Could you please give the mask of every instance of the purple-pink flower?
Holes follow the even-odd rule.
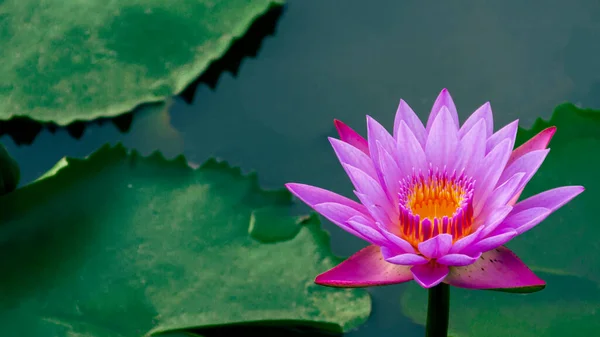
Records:
[[[547,146],[555,131],[554,127],[545,129],[521,146],[513,150],[518,125],[517,120],[494,133],[492,113],[489,102],[479,108],[460,126],[454,102],[445,88],[437,98],[425,126],[405,101],[401,100],[397,111],[392,135],[375,120],[367,116],[367,140],[339,120],[334,121],[341,139],[329,138],[334,150],[355,188],[354,192],[360,203],[321,188],[295,183],[285,185],[291,192],[336,225],[371,244],[332,269],[318,276],[314,282],[323,285],[341,287],[362,287],[402,283],[413,279],[423,287],[429,288],[443,282],[457,287],[519,291],[536,291],[546,286],[516,255],[503,245],[515,237],[529,230],[584,190],[582,186],[568,186],[549,190],[517,203],[519,196],[549,152]]]

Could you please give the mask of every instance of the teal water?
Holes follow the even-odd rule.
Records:
[[[121,133],[110,123],[88,126],[81,139],[75,140],[64,130],[42,132],[31,145],[17,147],[7,135],[0,139],[21,165],[23,182],[32,181],[64,156],[84,157],[106,142],[121,142],[146,154],[158,149],[170,157],[183,153],[192,162],[198,164],[213,156],[224,159],[246,171],[257,171],[263,187],[276,188],[291,180],[320,186],[349,195],[352,189],[325,138],[334,135],[333,118],[341,119],[364,134],[365,115],[369,114],[390,128],[399,99],[403,97],[424,120],[438,92],[446,86],[452,93],[462,120],[485,101],[491,101],[497,127],[518,118],[522,126],[529,127],[537,117],[548,118],[556,105],[568,101],[587,107],[600,108],[600,2],[591,0],[566,1],[545,1],[542,7],[523,1],[470,1],[435,3],[412,1],[290,0],[278,22],[276,34],[265,38],[256,58],[245,58],[237,75],[223,73],[214,90],[202,84],[197,88],[192,105],[175,96],[166,106],[145,108],[135,112],[130,132]],[[373,314],[368,323],[349,336],[423,336],[423,330],[399,313],[399,297],[404,285],[370,290],[374,298]],[[327,222],[324,227],[331,232],[334,252],[340,255],[350,255],[365,244]],[[307,208],[300,206],[298,212],[306,212]]]

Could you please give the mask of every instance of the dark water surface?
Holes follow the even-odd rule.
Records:
[[[247,171],[257,171],[264,187],[276,188],[291,180],[320,186],[348,195],[352,190],[325,137],[334,135],[332,120],[338,118],[365,133],[365,114],[370,114],[390,129],[399,98],[404,98],[424,120],[438,92],[446,86],[453,95],[462,121],[477,107],[489,100],[495,113],[496,128],[518,118],[523,126],[530,126],[537,117],[548,118],[556,105],[568,101],[587,107],[600,108],[600,2],[594,0],[529,2],[521,1],[465,1],[443,2],[395,1],[290,0],[279,21],[276,34],[265,39],[256,58],[245,58],[236,77],[228,73],[221,75],[215,90],[200,84],[190,105],[178,96],[163,106],[146,108],[136,112],[129,133],[122,134],[111,124],[88,126],[81,140],[74,140],[64,129],[52,134],[44,130],[30,146],[16,146],[7,135],[0,139],[21,165],[24,182],[30,181],[44,172],[63,156],[83,157],[107,142],[121,142],[146,154],[159,149],[169,158],[182,153],[192,162],[199,164],[214,155]],[[399,312],[399,296],[404,286],[371,289],[374,300],[373,314],[368,323],[350,336],[423,336],[422,328],[412,323]],[[341,255],[350,255],[365,244],[327,222],[324,227],[331,232],[334,252]]]

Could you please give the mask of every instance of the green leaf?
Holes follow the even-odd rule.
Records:
[[[222,56],[236,38],[242,36],[254,19],[267,11],[271,5],[280,5],[284,0],[130,0],[110,1],[98,0],[76,1],[50,0],[41,3],[37,0],[2,0],[0,4],[0,53],[2,60],[0,67],[0,120],[7,120],[14,116],[26,116],[38,121],[65,125],[77,120],[88,120],[100,117],[112,117],[131,110],[141,103],[160,101],[182,90],[205,70],[212,61]]]
[[[578,275],[600,282],[600,239],[600,226],[597,215],[598,201],[600,197],[600,179],[598,179],[598,167],[600,167],[600,112],[587,109],[580,109],[571,104],[564,104],[557,107],[550,121],[537,120],[531,130],[519,130],[518,143],[522,142],[548,126],[556,125],[557,131],[549,146],[551,150],[545,161],[524,191],[521,200],[548,189],[568,185],[583,185],[586,189],[582,194],[550,216],[535,228],[512,240],[508,245],[516,254],[534,269],[566,275]]]
[[[533,337],[581,337],[596,336],[600,328],[600,293],[597,283],[574,276],[563,276],[545,273],[540,273],[541,277],[547,281],[549,285],[545,290],[537,293],[521,295],[491,291],[483,291],[455,288],[451,288],[450,331],[454,336],[469,337]],[[426,317],[427,291],[415,284],[410,284],[402,295],[401,304],[403,313],[417,323],[424,324]]]
[[[135,152],[129,153],[122,147],[105,146],[86,159],[64,159],[42,179],[0,198],[0,271],[0,323],[6,336],[136,337],[179,329],[264,321],[283,321],[337,332],[355,327],[366,320],[370,311],[370,298],[364,290],[334,289],[313,284],[314,277],[339,262],[329,249],[329,237],[320,227],[317,216],[299,217],[290,215],[291,197],[286,190],[266,191],[260,189],[255,175],[243,176],[239,170],[211,160],[195,170],[190,168],[182,156],[168,162],[159,153],[144,158]]]
[[[3,144],[0,144],[0,195],[2,195],[11,192],[16,189],[20,180],[20,169],[18,164],[14,158],[12,158],[6,149]]]

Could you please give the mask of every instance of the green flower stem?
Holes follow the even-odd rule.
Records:
[[[441,282],[440,284],[429,289],[427,320],[426,323],[426,337],[447,337],[449,317],[449,312],[450,290],[449,285]]]

